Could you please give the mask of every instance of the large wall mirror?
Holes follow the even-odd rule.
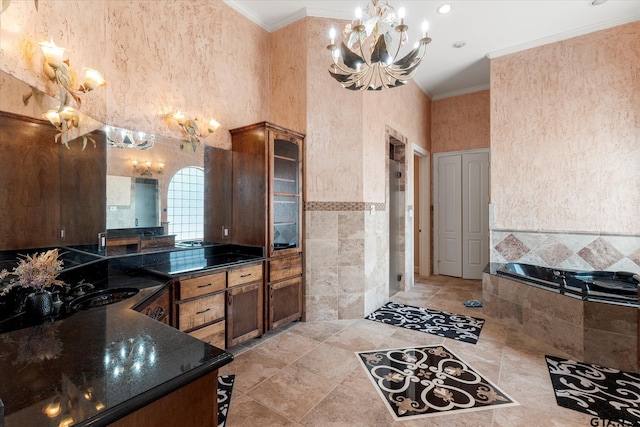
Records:
[[[22,95],[33,90],[30,86],[0,70],[3,96],[0,104],[0,251],[55,246],[93,245],[98,243],[98,234],[111,229],[130,229],[159,226],[169,233],[171,226],[170,218],[177,218],[186,207],[176,205],[176,199],[181,198],[190,206],[192,193],[201,192],[195,199],[202,200],[205,191],[204,178],[199,181],[189,175],[185,178],[184,171],[199,170],[204,177],[204,146],[194,152],[183,151],[178,140],[157,136],[153,147],[143,150],[116,147],[109,143],[108,133],[110,128],[87,117],[87,129],[95,144],[90,142],[83,151],[81,139],[71,141],[68,148],[54,141],[56,129],[41,117],[44,110],[58,106],[58,101],[37,91],[28,105],[22,104]],[[202,225],[195,233],[185,234],[185,239],[206,238]],[[200,211],[204,212],[202,201],[194,201]],[[218,175],[216,179],[225,182],[231,178]],[[201,224],[207,221],[202,219],[194,222]],[[180,181],[174,181],[175,176],[181,176]],[[172,196],[169,201],[170,187]]]

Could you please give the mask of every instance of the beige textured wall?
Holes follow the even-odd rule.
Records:
[[[284,28],[272,33],[270,37],[270,103],[269,120],[276,124],[306,134],[307,108],[306,84],[307,66],[307,20],[303,19],[295,22]]]
[[[490,136],[490,97],[489,90],[485,90],[438,100],[432,102],[431,145],[431,153],[436,153],[485,148],[489,148],[491,143]]]
[[[638,72],[640,61],[640,21],[624,25],[491,60],[491,142],[492,160],[491,185],[492,201],[495,207],[495,229],[570,231],[631,234],[640,234],[640,80]]]
[[[73,68],[91,67],[101,70],[109,85],[85,96],[82,110],[104,122],[121,127],[177,138],[184,134],[164,116],[179,109],[200,117],[214,116],[223,126],[203,141],[210,145],[230,148],[229,129],[268,118],[269,98],[269,34],[221,1],[194,0],[190,1],[157,0],[152,2],[140,0],[80,1],[40,0],[38,12],[32,1],[14,2],[1,16],[1,69],[53,95],[56,89],[42,77],[42,56],[37,42],[53,36],[55,44],[68,48],[67,56]]]
[[[341,201],[363,201],[363,130],[365,118],[363,112],[363,93],[345,90],[329,75],[327,70],[332,61],[325,47],[328,43],[328,30],[332,25],[339,29],[343,25],[338,21],[319,18],[307,18],[307,74],[306,78],[307,102],[307,130],[305,143],[306,179],[306,200],[311,201],[336,202]]]

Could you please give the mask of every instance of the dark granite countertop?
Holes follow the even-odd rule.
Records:
[[[75,268],[63,273],[69,277],[86,277],[93,280],[103,276],[97,288],[136,287],[141,290],[132,298],[113,304],[60,316],[54,321],[49,320],[37,325],[32,322],[14,324],[0,329],[8,332],[0,333],[0,398],[4,402],[5,427],[58,425],[66,417],[72,417],[74,426],[100,426],[108,424],[216,369],[234,360],[232,355],[131,309],[171,280],[168,276],[175,270],[175,261],[168,252],[155,259],[132,257],[90,263],[88,270]],[[213,269],[231,265],[218,257],[217,263],[212,259],[223,254],[199,256],[208,260],[200,269]],[[263,257],[237,251],[233,263],[245,262]]]

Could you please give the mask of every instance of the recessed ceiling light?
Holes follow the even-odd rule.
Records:
[[[454,7],[450,4],[447,3],[443,4],[437,8],[437,12],[440,14],[447,14],[451,12],[453,8]],[[598,1],[599,0],[594,0],[594,1]]]
[[[592,6],[597,6],[602,4],[606,2],[608,0],[592,0],[591,3]]]
[[[466,42],[461,40],[453,43],[452,46],[454,48],[461,48],[465,46],[466,44]]]

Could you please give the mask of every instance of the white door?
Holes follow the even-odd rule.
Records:
[[[489,261],[488,201],[489,197],[489,155],[486,151],[482,153],[462,154],[462,262],[462,277],[466,279],[482,279],[482,272]]]
[[[462,155],[440,156],[437,164],[438,172],[438,274],[458,277],[462,276],[462,202],[461,168],[462,160]]]
[[[446,275],[468,279],[481,279],[483,270],[489,261],[489,226],[488,215],[489,193],[489,151],[475,151],[474,152],[437,155],[437,234],[437,274]]]

